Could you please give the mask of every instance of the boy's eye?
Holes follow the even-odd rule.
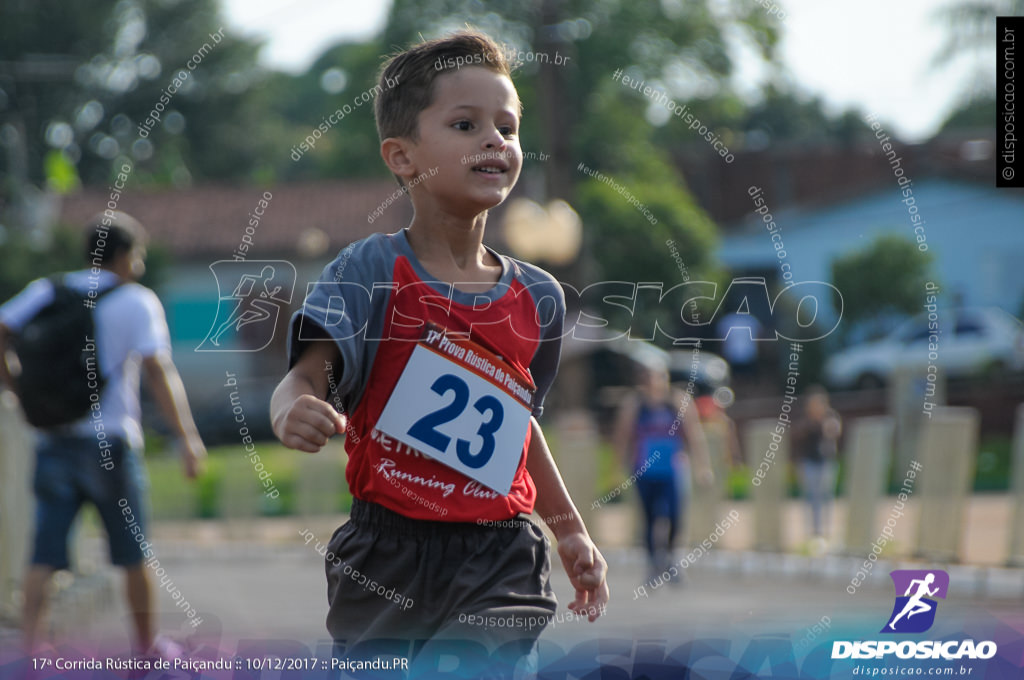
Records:
[[[467,131],[472,129],[472,123],[466,120],[462,120],[457,122],[452,126],[457,129],[463,131]]]
[[[509,126],[501,126],[499,129],[501,133],[505,137],[510,137],[516,135],[516,131],[513,127]]]

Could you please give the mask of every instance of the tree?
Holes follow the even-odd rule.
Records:
[[[908,315],[919,311],[923,302],[925,282],[935,279],[930,273],[932,257],[930,253],[920,251],[913,242],[901,236],[889,234],[879,236],[864,249],[846,254],[833,260],[831,267],[832,283],[843,295],[845,324],[841,325],[839,331],[847,335],[859,324],[878,325],[893,315]]]
[[[940,128],[940,132],[952,129],[975,128],[990,128],[995,117],[996,73],[991,53],[997,43],[995,16],[1024,16],[1024,0],[959,0],[936,11],[935,18],[946,26],[947,40],[933,59],[936,66],[948,66],[957,59],[975,58],[975,75],[962,87],[966,97],[950,114]]]
[[[460,0],[395,0],[379,44],[397,48],[470,25],[504,41],[523,61],[513,76],[525,109],[520,137],[525,151],[535,150],[551,157],[545,163],[526,164],[524,175],[536,200],[563,198],[575,206],[584,221],[588,252],[579,266],[555,273],[578,286],[599,278],[646,282],[663,275],[666,282],[678,282],[680,275],[664,241],[675,240],[694,280],[710,270],[715,227],[699,207],[673,163],[670,151],[681,143],[705,142],[649,95],[623,85],[616,73],[640,80],[710,121],[743,109],[729,82],[733,67],[727,35],[732,32],[745,36],[771,61],[779,32],[775,21],[757,2],[737,0],[721,3],[698,0],[652,3],[596,3],[578,0],[479,3]],[[612,178],[652,212],[656,226],[623,195],[577,169],[581,163]]]
[[[216,0],[133,0],[67,3],[56,0],[9,2],[0,6],[0,111],[3,115],[7,155],[2,166],[10,180],[2,191],[15,204],[35,187],[57,189],[76,185],[67,175],[71,170],[86,183],[105,184],[125,161],[134,164],[132,183],[186,183],[193,179],[250,176],[266,156],[261,112],[251,91],[264,75],[255,64],[259,43],[237,38],[224,31]],[[140,129],[155,108],[161,119],[149,129]],[[180,73],[181,88],[168,96],[167,90]]]
[[[864,122],[862,114],[850,108],[838,115],[829,115],[820,97],[801,94],[797,89],[789,85],[770,82],[762,88],[761,100],[744,111],[739,126],[748,136],[757,135],[762,139],[764,144],[784,142],[821,145],[836,141],[846,145],[871,136],[870,126]]]

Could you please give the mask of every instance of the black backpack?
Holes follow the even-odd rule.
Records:
[[[21,366],[20,374],[15,378],[15,387],[27,420],[37,428],[52,428],[71,423],[85,416],[89,411],[91,403],[98,401],[105,383],[98,361],[93,310],[100,299],[121,284],[115,284],[92,297],[66,286],[61,275],[50,278],[54,291],[54,299],[34,315],[13,338],[13,347]]]

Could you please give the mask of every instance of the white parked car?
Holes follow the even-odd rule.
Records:
[[[948,378],[993,375],[1024,369],[1024,324],[1003,310],[994,308],[939,309],[937,313],[938,330],[937,349],[930,357],[929,337],[934,331],[930,329],[928,315],[924,313],[909,320],[883,339],[850,347],[831,356],[825,364],[825,380],[832,389],[865,388],[880,387],[886,384],[896,367],[903,366],[925,370],[930,362],[936,365]]]

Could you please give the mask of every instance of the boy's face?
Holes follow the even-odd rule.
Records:
[[[405,178],[407,184],[417,176],[427,172],[420,186],[444,211],[469,218],[502,202],[516,183],[522,164],[522,154],[518,138],[519,126],[519,99],[510,78],[481,67],[464,67],[439,76],[435,81],[433,103],[418,115],[418,141],[408,143],[407,152],[416,174]]]

